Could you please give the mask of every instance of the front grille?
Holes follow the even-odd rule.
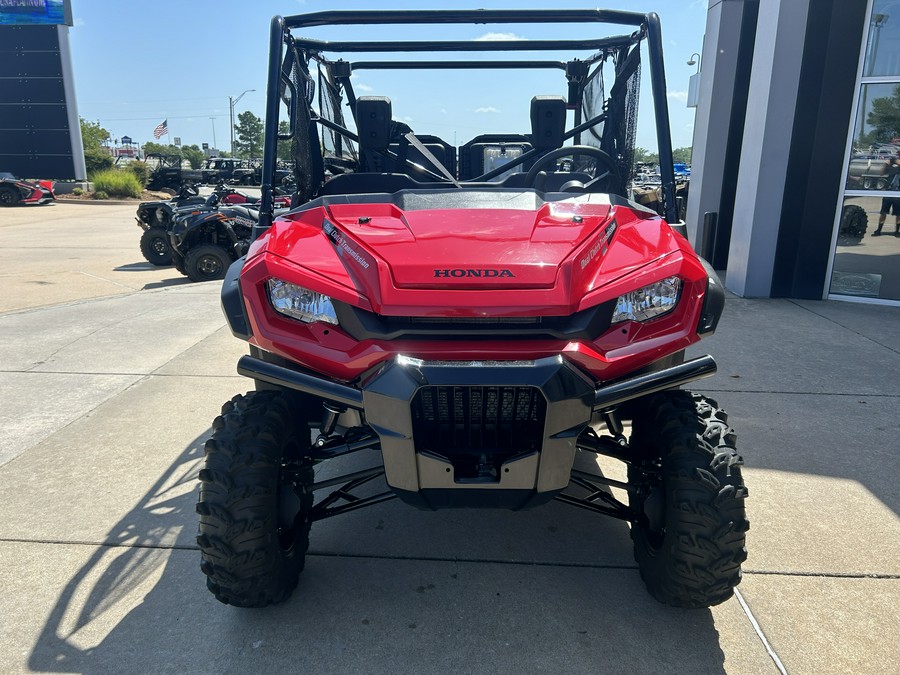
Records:
[[[501,464],[512,456],[540,449],[546,413],[546,401],[538,388],[526,386],[427,386],[419,389],[412,401],[412,416],[414,440],[417,452],[431,452],[447,458],[455,467],[456,479],[497,479]]]

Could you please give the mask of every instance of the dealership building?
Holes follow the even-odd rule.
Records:
[[[825,298],[900,305],[900,207],[900,161],[893,160],[900,152],[900,0],[710,0],[697,90],[691,191],[686,218],[692,240],[717,269],[726,269],[726,286],[736,294],[749,297]]]

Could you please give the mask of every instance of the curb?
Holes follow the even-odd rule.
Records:
[[[134,204],[136,205],[142,203],[141,201],[111,200],[103,200],[81,199],[77,200],[73,199],[56,199],[54,203],[59,204],[74,204],[97,205],[125,205]]]

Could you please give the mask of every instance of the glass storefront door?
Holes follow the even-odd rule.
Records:
[[[849,158],[838,224],[829,294],[833,296],[868,298],[900,301],[900,0],[872,0]]]

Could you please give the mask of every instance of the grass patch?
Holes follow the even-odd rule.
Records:
[[[98,193],[103,192],[109,195],[131,197],[140,197],[142,193],[142,185],[136,176],[131,172],[112,170],[108,170],[99,172],[93,176],[93,181],[95,189]]]

